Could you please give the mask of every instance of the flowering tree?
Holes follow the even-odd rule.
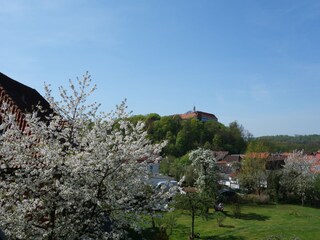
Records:
[[[282,185],[287,189],[300,196],[302,207],[306,198],[306,194],[308,190],[312,188],[315,177],[310,168],[313,163],[313,160],[308,158],[308,156],[301,151],[293,151],[285,160],[285,164],[282,172],[283,174],[280,183]]]
[[[159,198],[150,195],[149,201],[144,201],[148,174],[145,161],[158,161],[160,152],[165,143],[152,145],[148,139],[141,123],[134,125],[127,121],[128,116],[124,102],[117,107],[116,111],[106,114],[97,112],[99,105],[95,103],[91,104],[86,103],[87,98],[96,88],[92,86],[90,76],[85,74],[82,80],[78,80],[76,85],[70,80],[70,93],[64,88],[60,88],[61,101],[56,101],[53,97],[49,86],[46,86],[46,97],[54,110],[53,114],[47,114],[47,121],[40,120],[41,109],[26,115],[28,126],[24,132],[20,131],[12,114],[8,114],[7,107],[2,106],[0,148],[0,222],[4,230],[10,239],[46,239],[50,240],[61,239],[123,239],[126,233],[125,229],[133,227],[137,220],[137,215],[157,202]]]
[[[194,169],[194,173],[196,174],[197,178],[195,182],[196,186],[200,191],[202,194],[206,194],[208,198],[214,199],[214,198],[216,194],[218,178],[216,160],[211,150],[199,148],[199,149],[192,151],[189,155],[189,157],[192,163],[192,165]]]
[[[189,153],[189,158],[192,162],[193,169],[196,176],[195,183],[195,187],[189,187],[184,189],[184,193],[178,194],[175,198],[175,206],[180,209],[187,210],[190,212],[191,218],[191,231],[189,239],[195,239],[195,234],[194,230],[195,224],[195,215],[201,215],[206,217],[209,212],[209,207],[214,205],[215,198],[216,194],[218,177],[217,176],[217,171],[216,160],[211,150],[207,150],[200,148]],[[179,181],[183,183],[184,177]]]

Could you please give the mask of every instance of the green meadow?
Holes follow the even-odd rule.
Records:
[[[195,232],[199,234],[199,239],[204,239],[208,240],[212,239],[221,240],[237,240],[266,239],[270,240],[285,239],[303,240],[320,239],[320,209],[290,205],[278,204],[280,205],[243,205],[241,208],[241,218],[235,218],[230,205],[225,205],[225,213],[226,217],[219,228],[215,213],[211,210],[207,219],[198,216],[195,221]],[[188,212],[179,211],[175,211],[176,222],[169,239],[174,240],[188,239],[191,223],[191,218]]]

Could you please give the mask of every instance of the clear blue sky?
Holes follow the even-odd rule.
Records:
[[[155,112],[161,115],[168,115],[186,112],[196,106],[197,110],[214,113],[224,125],[236,120],[255,136],[270,135],[320,134],[320,115],[318,111],[320,102],[320,1],[270,0],[266,1],[230,0],[104,0],[0,0],[0,71],[9,76],[43,93],[43,82],[51,83],[54,89],[61,85],[67,85],[68,78],[74,79],[88,70],[98,87],[95,97],[102,105],[102,110],[109,112],[126,97],[128,101],[128,107],[135,114],[146,114]]]

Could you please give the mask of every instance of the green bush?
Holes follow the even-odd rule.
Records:
[[[156,240],[169,240],[169,237],[166,231],[166,229],[162,228],[160,228],[158,232],[156,232],[153,239]]]
[[[226,217],[226,215],[222,212],[219,211],[215,213],[215,219],[217,220],[217,224],[219,228],[220,227],[224,225],[222,224]]]
[[[270,198],[269,195],[263,194],[259,195],[255,194],[247,194],[242,196],[242,200],[247,203],[265,204],[266,204],[270,202]]]
[[[241,218],[241,207],[240,203],[236,203],[232,205],[231,206],[231,210],[235,218]]]
[[[164,235],[164,231],[168,236],[172,235],[173,228],[176,226],[176,216],[174,213],[170,212],[164,215],[164,216],[162,215],[155,218],[155,224],[158,229],[160,229],[160,235]]]

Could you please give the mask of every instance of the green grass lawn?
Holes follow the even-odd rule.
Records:
[[[227,216],[223,222],[223,227],[218,227],[216,219],[214,217],[214,213],[210,212],[208,220],[203,219],[200,217],[196,218],[195,227],[195,232],[200,233],[200,239],[234,240],[255,239],[270,239],[274,240],[279,239],[302,239],[300,240],[320,239],[320,209],[290,205],[284,205],[243,205],[241,209],[241,217],[239,220],[233,216],[230,206],[225,206],[225,212]],[[175,240],[186,239],[190,231],[191,219],[187,212],[176,211],[176,225],[173,230],[170,240]],[[271,236],[277,236],[272,239]]]

